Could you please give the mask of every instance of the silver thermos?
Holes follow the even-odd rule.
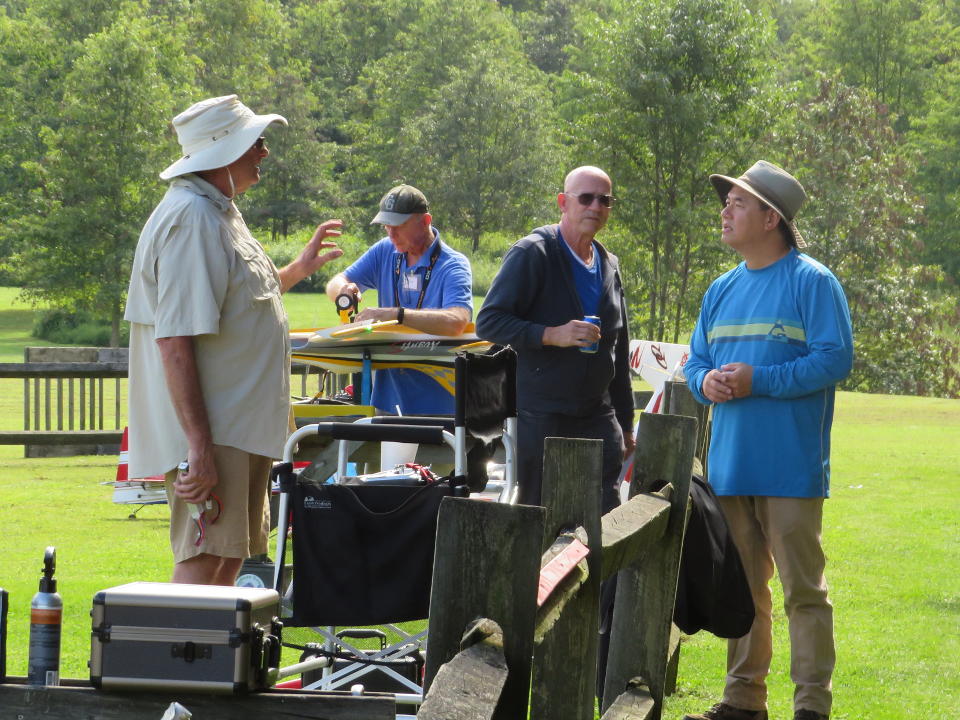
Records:
[[[55,567],[55,548],[51,546],[45,549],[43,575],[39,584],[39,590],[33,597],[31,602],[28,671],[28,681],[30,685],[49,686],[59,685],[59,672],[63,605],[61,596],[56,592],[57,581],[54,577]]]

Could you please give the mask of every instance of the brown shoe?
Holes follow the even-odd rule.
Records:
[[[829,716],[809,709],[800,709],[795,712],[794,720],[829,720]]]
[[[710,709],[701,714],[685,715],[683,720],[768,720],[768,714],[765,709],[759,710],[749,710],[737,708],[722,702],[715,705]]]

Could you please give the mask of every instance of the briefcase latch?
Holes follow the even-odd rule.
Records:
[[[182,658],[186,663],[191,663],[199,659],[210,659],[212,656],[212,645],[195,643],[191,641],[187,641],[183,643],[175,643],[171,645],[171,655],[175,658]]]

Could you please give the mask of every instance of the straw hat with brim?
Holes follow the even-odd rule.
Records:
[[[160,173],[160,177],[165,180],[193,172],[215,169],[229,165],[243,155],[256,141],[268,125],[277,122],[287,125],[287,120],[279,114],[257,115],[237,99],[237,95],[229,95],[200,101],[175,117],[172,122],[183,151],[183,156]]]
[[[736,185],[754,196],[777,212],[781,217],[796,247],[803,248],[807,246],[796,226],[794,219],[807,197],[802,185],[791,175],[781,168],[766,161],[758,161],[738,179],[717,174],[711,175],[710,179],[723,203],[732,185]]]

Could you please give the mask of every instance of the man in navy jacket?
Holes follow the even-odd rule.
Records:
[[[629,372],[629,341],[625,300],[616,258],[594,238],[605,225],[613,203],[611,179],[599,168],[584,165],[570,172],[557,199],[561,213],[560,224],[542,227],[520,240],[508,251],[477,318],[477,333],[481,338],[512,347],[518,354],[517,384],[519,421],[518,434],[518,462],[519,502],[540,505],[544,437],[600,438],[604,445],[602,478],[598,478],[604,513],[618,503],[616,484],[624,457],[633,452],[633,403]],[[587,315],[599,318],[599,325],[583,320]]]

